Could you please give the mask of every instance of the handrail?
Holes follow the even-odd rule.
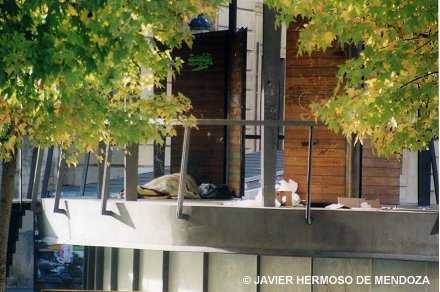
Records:
[[[106,144],[105,152],[105,156],[103,164],[104,169],[103,173],[101,193],[100,195],[101,199],[101,215],[110,215],[114,214],[111,211],[107,210],[107,201],[109,196],[109,192],[108,190],[109,186],[110,172],[110,167],[112,151],[109,144]]]
[[[183,145],[181,164],[180,175],[179,185],[178,192],[178,201],[176,211],[176,215],[177,219],[182,219],[184,218],[183,209],[184,193],[186,184],[185,184],[187,168],[189,151],[190,139],[190,134],[191,128],[189,127],[185,127]]]
[[[305,126],[309,127],[309,139],[308,162],[307,187],[306,216],[306,221],[310,226],[311,222],[311,198],[312,164],[312,155],[314,135],[314,126],[325,126],[322,123],[309,121],[290,121],[268,120],[237,120],[215,119],[196,119],[196,125],[205,126],[246,126],[250,125],[259,126],[270,126],[274,127],[281,126]],[[176,215],[177,219],[182,219],[184,214],[183,215],[184,190],[186,173],[188,161],[190,134],[190,126],[185,126],[184,136],[182,150],[181,167],[178,196],[178,201],[176,209]],[[183,125],[183,123],[176,123],[176,125]]]
[[[308,168],[307,181],[306,223],[311,224],[311,202],[312,158],[312,154],[314,134],[314,126],[324,126],[324,124],[310,121],[290,121],[268,120],[237,120],[215,119],[198,119],[195,124],[202,126],[245,126],[249,125],[260,126],[306,126],[310,128],[309,139]],[[188,161],[190,143],[190,137],[191,127],[180,122],[175,122],[174,125],[181,125],[185,127],[182,151],[180,177],[178,193],[178,200],[176,210],[176,216],[179,220],[185,218],[183,211],[184,195],[185,183]],[[107,210],[108,190],[108,184],[109,176],[108,165],[111,158],[111,150],[110,145],[106,145],[104,164],[104,173],[102,181],[101,198],[101,215],[109,215],[113,212]],[[59,203],[61,196],[61,187],[64,174],[65,162],[61,154],[57,183],[54,208],[54,212],[59,213],[66,213],[66,211],[59,208]],[[83,178],[82,182],[84,185],[85,181]]]
[[[325,126],[322,122],[306,121],[276,120],[239,120],[217,119],[198,119],[194,121],[196,125],[211,126],[270,126],[309,126],[307,127],[314,126]],[[172,125],[183,125],[183,123],[175,121]]]
[[[61,195],[62,184],[63,182],[66,165],[66,161],[63,157],[63,153],[61,151],[59,159],[59,164],[57,178],[56,190],[55,197],[54,208],[53,212],[56,213],[67,214],[67,211],[63,209],[60,209],[59,206]]]

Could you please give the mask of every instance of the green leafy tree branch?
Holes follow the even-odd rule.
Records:
[[[0,208],[0,291],[5,291],[6,251],[10,214],[12,203],[17,150],[21,147],[22,139],[27,137],[34,146],[59,146],[63,150],[74,150],[67,159],[69,163],[76,163],[78,153],[95,151],[101,141],[123,149],[128,145],[144,140],[162,141],[162,137],[175,134],[171,122],[189,118],[187,113],[191,106],[189,100],[182,95],[170,96],[159,94],[142,97],[142,91],[149,87],[159,87],[170,72],[178,72],[183,60],[171,57],[171,51],[185,43],[191,44],[192,38],[187,24],[191,18],[200,13],[214,14],[221,0],[149,0],[98,0],[94,1],[70,0],[42,0],[36,1],[14,0],[0,0],[0,158],[3,162]]]
[[[279,21],[289,23],[300,17],[307,19],[307,24],[300,30],[299,53],[311,53],[316,50],[326,50],[329,46],[338,45],[344,47],[361,45],[362,49],[357,57],[346,61],[339,69],[338,78],[339,82],[334,95],[324,102],[312,104],[312,109],[316,117],[324,122],[335,131],[340,131],[350,139],[354,134],[360,142],[369,137],[376,152],[381,155],[388,156],[402,153],[402,149],[419,150],[427,148],[429,141],[438,137],[438,2],[433,0],[423,1],[401,0],[372,0],[328,1],[312,0],[296,1],[268,0],[264,2],[279,12]]]

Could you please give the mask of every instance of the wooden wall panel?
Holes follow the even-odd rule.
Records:
[[[181,93],[190,98],[193,108],[191,112],[196,118],[200,118],[223,119],[225,114],[225,100],[226,96],[225,87],[226,83],[225,51],[225,47],[227,36],[227,31],[219,31],[196,35],[191,49],[185,46],[181,49],[174,52],[174,55],[181,57],[185,62],[180,72],[173,82],[173,94]],[[225,180],[224,174],[225,162],[224,131],[223,127],[205,126],[201,126],[191,131],[190,152],[188,162],[188,173],[196,179],[198,183],[209,182],[217,184],[222,184]],[[178,129],[177,136],[171,139],[171,172],[180,172],[180,167],[183,137],[183,129]],[[189,65],[189,61],[190,55],[200,56],[209,53],[213,62],[206,70],[194,71],[194,67]]]
[[[245,103],[245,92],[246,44],[247,30],[241,29],[233,37],[234,45],[231,51],[231,75],[229,80],[226,61],[228,49],[228,31],[219,31],[200,34],[196,35],[191,50],[187,46],[175,51],[173,55],[181,57],[185,63],[173,82],[173,94],[181,93],[190,98],[193,108],[191,112],[197,119],[224,119],[226,115],[225,111],[229,103],[228,119],[244,119],[244,112],[242,108]],[[222,126],[201,126],[192,130],[188,163],[188,173],[194,177],[199,184],[209,182],[219,185],[227,182],[236,195],[240,193],[242,152],[241,138],[241,127],[230,127],[228,134]],[[183,129],[178,129],[177,136],[171,139],[171,172],[179,172],[183,139]],[[189,63],[190,56],[205,56],[210,55],[212,63],[202,70],[196,70]],[[230,97],[228,102],[227,86],[228,81],[230,85]],[[225,145],[229,141],[229,153],[227,156]],[[229,170],[225,170],[226,164],[230,165]],[[229,156],[229,163],[224,159]],[[225,134],[229,135],[229,139],[225,138]],[[228,179],[224,176],[229,173]]]
[[[379,199],[381,204],[392,205],[398,205],[400,200],[399,194],[400,184],[400,170],[401,168],[399,160],[393,157],[388,159],[375,156],[368,140],[364,142],[362,149],[362,197],[369,199]]]
[[[347,57],[345,51],[336,47],[330,48],[325,52],[314,52],[311,56],[307,55],[297,56],[298,30],[302,24],[292,24],[287,31],[286,81],[285,96],[285,114],[286,120],[307,120],[311,121],[315,119],[309,108],[310,103],[331,97],[337,82],[336,78],[337,66],[343,63]],[[337,197],[345,195],[346,169],[346,139],[341,135],[336,134],[325,128],[317,127],[315,131],[312,170],[312,202],[329,203],[337,202]],[[292,179],[299,183],[298,194],[305,200],[307,193],[307,166],[309,130],[305,127],[285,127],[285,159],[285,179]]]

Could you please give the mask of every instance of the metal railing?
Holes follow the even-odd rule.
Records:
[[[309,137],[307,185],[306,213],[305,218],[307,223],[311,225],[311,193],[312,171],[312,159],[314,132],[314,127],[324,125],[309,121],[288,121],[268,120],[264,121],[246,120],[203,119],[196,120],[196,126],[254,126],[269,127],[302,126],[309,127]],[[184,137],[183,141],[179,183],[177,199],[176,216],[179,220],[188,217],[183,213],[185,184],[189,153],[191,127],[183,125],[181,122],[174,125],[184,127]],[[114,212],[107,210],[107,203],[109,196],[109,191],[108,191],[111,149],[109,145],[105,146],[105,156],[103,164],[104,172],[101,183],[97,197],[101,199],[101,215],[110,215]],[[54,212],[66,214],[66,211],[59,207],[61,195],[61,190],[66,163],[60,154],[59,169],[57,179],[55,197]],[[89,155],[86,154],[81,181],[80,191],[80,195],[84,195],[89,158]],[[264,168],[262,173],[263,181],[267,172]],[[275,194],[275,186],[273,188]],[[275,201],[275,196],[272,197]]]
[[[212,119],[201,119],[196,122],[197,126],[256,126],[271,127],[294,126],[305,126],[309,127],[309,139],[308,160],[307,183],[307,189],[306,212],[305,218],[307,223],[311,225],[311,193],[312,171],[312,152],[313,148],[314,126],[323,126],[323,124],[319,124],[311,121],[284,121],[270,120],[262,121],[234,120]],[[189,152],[190,138],[190,133],[191,127],[185,126],[181,163],[181,167],[176,215],[177,219],[183,219],[187,217],[183,212],[184,192],[185,183]],[[272,187],[275,193],[275,186]],[[264,169],[263,171],[263,178],[264,176]]]

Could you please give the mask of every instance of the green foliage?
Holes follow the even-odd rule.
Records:
[[[151,0],[59,1],[51,0],[29,1],[0,1],[0,159],[8,159],[20,145],[21,138],[28,136],[36,146],[61,145],[62,149],[74,148],[76,152],[94,151],[101,140],[121,147],[142,140],[161,140],[164,135],[174,134],[170,125],[172,120],[186,119],[190,104],[187,98],[181,95],[176,96],[154,95],[141,99],[143,88],[161,87],[160,81],[165,79],[170,72],[178,71],[183,61],[172,57],[170,52],[184,42],[191,44],[191,35],[187,25],[190,19],[199,13],[214,13],[219,0]]]
[[[309,0],[299,1],[277,0],[266,0],[265,3],[274,8],[279,14],[279,22],[293,22],[300,16],[307,19],[308,23],[300,32],[299,49],[301,53],[310,53],[315,50],[324,50],[329,47],[338,44],[344,48],[362,46],[360,54],[348,60],[340,67],[338,75],[339,84],[335,91],[335,95],[324,102],[312,106],[315,115],[336,131],[340,130],[350,139],[353,133],[361,141],[367,137],[371,137],[372,144],[378,153],[387,156],[395,153],[400,154],[403,148],[414,150],[426,149],[430,140],[438,138],[438,2],[434,0],[417,1],[409,0]]]

